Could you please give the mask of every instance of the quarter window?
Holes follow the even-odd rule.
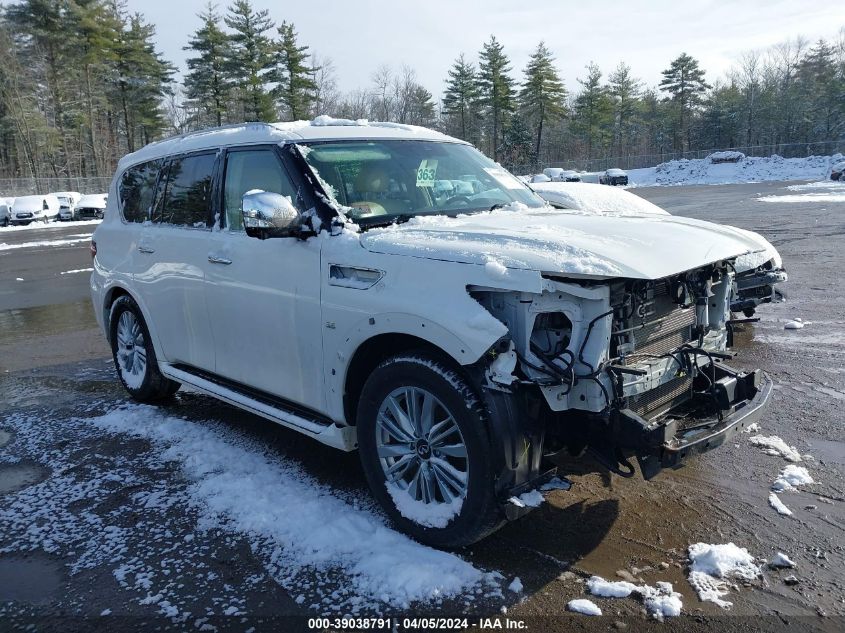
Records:
[[[132,167],[123,174],[119,187],[119,197],[122,215],[127,222],[134,223],[142,223],[149,218],[149,211],[154,199],[156,179],[161,165],[161,160],[156,160]]]
[[[258,190],[280,194],[289,197],[296,204],[296,190],[274,151],[270,149],[257,149],[255,150],[231,151],[227,154],[224,197],[225,201],[226,225],[232,230],[239,231],[243,230],[242,209],[242,197],[246,192]]]
[[[161,204],[157,203],[152,222],[197,228],[207,228],[209,219],[213,176],[216,154],[210,153],[191,155],[173,159],[170,163],[167,174],[167,182]]]

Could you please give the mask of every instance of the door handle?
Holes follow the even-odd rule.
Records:
[[[155,252],[155,249],[145,245],[139,245],[137,248],[138,251],[142,253],[150,254]]]
[[[214,255],[209,255],[207,260],[211,263],[229,265],[232,263],[232,260],[221,257]]]

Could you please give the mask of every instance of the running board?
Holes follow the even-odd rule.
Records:
[[[189,385],[204,393],[281,425],[300,432],[324,444],[346,451],[351,451],[357,449],[357,436],[355,427],[339,427],[333,423],[327,423],[313,419],[306,418],[279,405],[275,406],[246,394],[231,386],[225,385],[168,363],[160,362],[159,369],[164,376],[172,380]]]

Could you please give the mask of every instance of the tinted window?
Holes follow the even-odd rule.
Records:
[[[121,213],[127,222],[134,222],[141,223],[148,219],[149,213],[154,197],[156,180],[161,163],[161,161],[152,161],[131,168],[124,172],[119,187]]]
[[[231,230],[242,230],[242,197],[247,191],[260,190],[289,196],[296,203],[296,190],[275,153],[269,149],[237,151],[229,152],[227,156],[225,183],[225,202],[226,224]]]
[[[153,222],[198,228],[202,228],[208,225],[210,203],[212,192],[213,173],[216,155],[210,153],[182,157],[171,160],[167,173],[167,182],[161,204],[157,204],[153,216]]]

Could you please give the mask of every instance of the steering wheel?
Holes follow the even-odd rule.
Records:
[[[444,204],[449,205],[458,202],[462,202],[469,206],[472,202],[468,195],[459,194],[451,197],[446,200]]]

